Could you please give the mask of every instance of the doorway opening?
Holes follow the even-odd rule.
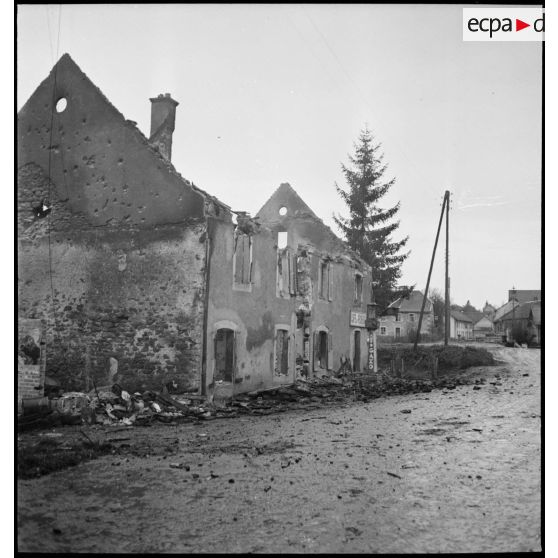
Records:
[[[327,332],[320,330],[318,340],[318,350],[319,366],[324,369],[327,368],[328,350],[328,339]]]
[[[214,380],[219,381],[232,382],[234,373],[234,354],[235,334],[233,330],[225,328],[223,328],[216,331],[214,342],[215,354],[215,367]]]
[[[361,330],[355,330],[354,335],[354,339],[353,362],[353,371],[361,371],[361,364],[360,366],[361,359]]]
[[[276,345],[276,361],[275,372],[279,375],[288,375],[289,367],[289,332],[286,330],[280,329],[277,330]]]

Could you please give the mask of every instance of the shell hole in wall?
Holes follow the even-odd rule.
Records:
[[[287,214],[287,207],[283,206],[281,208],[280,206],[279,213],[282,217],[283,216]]]
[[[56,111],[59,113],[61,113],[66,109],[67,105],[67,99],[64,97],[63,97],[59,99],[56,104]]]

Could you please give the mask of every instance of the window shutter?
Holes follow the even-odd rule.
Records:
[[[332,371],[333,367],[333,351],[332,338],[332,334],[328,332],[327,343],[328,341],[328,346],[327,369]]]
[[[332,299],[332,275],[333,267],[331,262],[328,262],[327,267],[327,297],[330,302]]]
[[[233,330],[233,361],[231,379],[233,387],[233,391],[234,393],[234,388],[236,375],[237,365],[237,352],[236,348],[237,344],[237,332]]]
[[[248,236],[248,261],[249,263],[248,268],[248,272],[247,283],[252,283],[253,273],[253,241],[251,236]]]
[[[281,251],[278,251],[277,258],[278,256],[278,279],[279,295],[282,296],[285,288],[285,283],[284,279],[285,275],[285,271],[284,269],[285,263],[283,255]]]
[[[316,371],[319,369],[319,332],[315,331],[313,335],[313,370]]]
[[[274,341],[274,361],[273,365],[274,369],[274,374],[276,375],[279,373],[278,368],[279,353],[280,349],[278,345],[278,338],[279,340],[278,330],[275,330]]]
[[[250,253],[250,240],[251,240],[249,235],[244,235],[244,242],[243,265],[243,283],[247,285],[250,281],[251,262]]]
[[[298,265],[298,257],[295,253],[293,256],[293,278],[294,284],[293,286],[294,290],[294,294],[297,295],[299,294],[298,281],[298,272],[299,274]]]
[[[242,257],[241,252],[242,254],[243,245],[242,238],[238,235],[235,239],[234,265],[234,281],[237,283],[241,283],[242,273]]]
[[[296,256],[293,257],[290,253],[287,256],[289,264],[289,291],[291,295],[296,295]]]

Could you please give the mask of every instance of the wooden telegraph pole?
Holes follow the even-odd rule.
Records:
[[[432,271],[442,222],[445,209],[446,211],[446,220],[447,218],[447,210],[449,206],[449,191],[446,191],[443,200],[442,208],[439,221],[432,255],[427,280],[426,286],[423,298],[415,342],[414,345],[414,350],[416,350],[418,342],[420,338],[420,334],[424,310],[427,298],[431,276]],[[449,299],[447,293],[448,293],[447,280],[447,264],[446,267],[446,306]],[[446,222],[446,253],[447,251],[447,234],[448,230],[447,225],[447,219]],[[448,312],[446,307],[446,316]],[[446,323],[448,321],[446,317]],[[447,338],[446,343],[447,345]]]
[[[449,267],[449,214],[450,196],[450,192],[446,191],[446,242],[445,279],[445,328],[444,345],[447,347],[450,335],[450,290]]]

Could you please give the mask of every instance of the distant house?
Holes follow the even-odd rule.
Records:
[[[417,291],[412,291],[408,298],[402,297],[398,298],[387,307],[380,319],[379,336],[379,340],[414,341],[418,325],[422,303],[424,298],[423,292]],[[421,334],[431,334],[434,323],[433,303],[427,298],[424,310],[423,320],[421,326]]]
[[[479,338],[483,338],[492,335],[494,332],[494,325],[490,318],[484,315],[481,319],[473,323],[473,336],[475,339]]]
[[[511,301],[513,299],[520,304],[525,302],[538,301],[542,301],[541,290],[508,290],[508,301]]]
[[[497,323],[497,330],[511,338],[512,332],[518,342],[526,342],[529,344],[541,344],[542,340],[542,322],[541,301],[528,301],[516,306],[498,319]]]
[[[468,315],[458,310],[450,310],[450,339],[473,339],[473,321]]]
[[[495,332],[499,333],[503,333],[502,329],[503,325],[500,319],[504,316],[514,308],[519,306],[518,302],[510,300],[496,310],[493,318],[494,328]]]
[[[473,306],[471,305],[469,299],[466,304],[461,308],[461,312],[470,318],[473,324],[474,324],[480,320],[484,317],[484,313],[478,310]]]
[[[456,306],[452,306],[452,311],[455,311],[467,317],[469,321],[463,321],[462,319],[454,318],[455,323],[459,323],[462,330],[462,338],[483,338],[494,333],[493,317],[496,313],[496,309],[486,301],[482,311],[477,310],[469,301],[462,307]],[[464,337],[465,334],[469,335],[468,328],[464,328],[464,324],[468,324],[470,320],[472,327],[470,337]],[[463,316],[458,317],[462,318]]]

